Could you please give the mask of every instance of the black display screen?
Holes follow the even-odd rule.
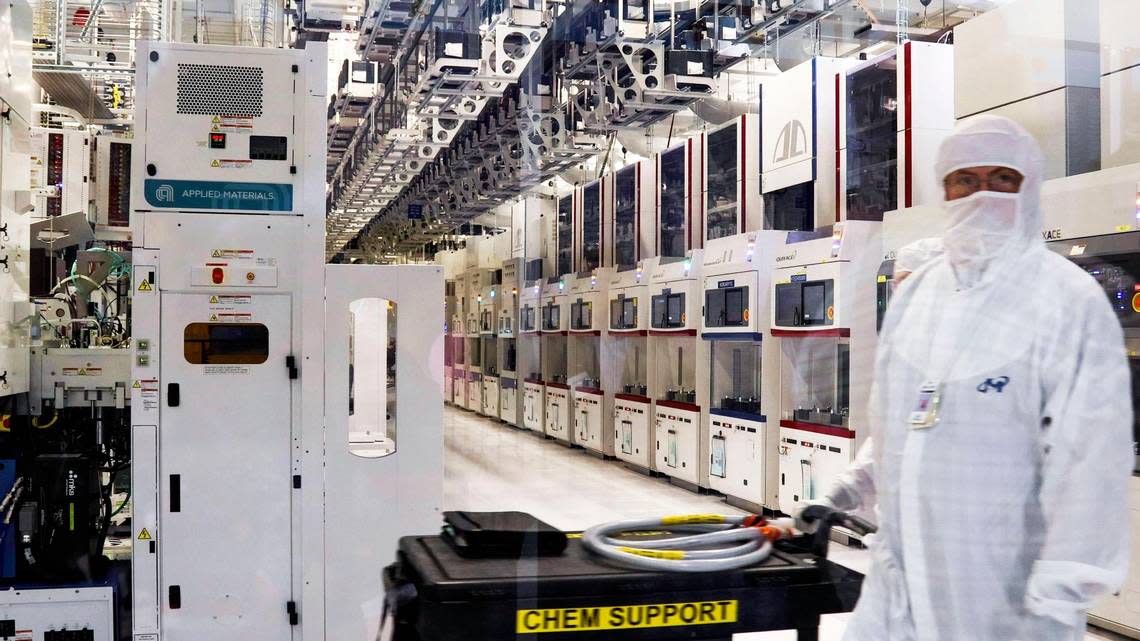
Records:
[[[733,288],[725,291],[725,323],[729,326],[741,326],[747,323],[744,317],[745,301],[746,288]]]
[[[636,328],[636,298],[618,298],[611,300],[610,307],[611,329],[621,330],[632,329]]]
[[[571,304],[571,328],[577,330],[588,330],[592,328],[591,302],[576,302]]]
[[[543,324],[542,329],[546,331],[554,331],[560,329],[560,307],[555,304],[547,304],[542,311],[542,316]]]
[[[705,309],[705,324],[709,327],[739,327],[747,324],[744,314],[748,292],[748,287],[731,287],[712,290],[706,290]]]
[[[801,303],[801,289],[798,283],[776,285],[775,292],[776,318],[776,324],[782,326],[797,326]]]
[[[683,324],[683,318],[684,302],[683,295],[679,294],[671,294],[667,300],[667,320],[668,326],[675,327]]]
[[[797,282],[778,284],[775,289],[776,321],[777,326],[795,327],[828,326],[833,325],[833,280],[823,280],[825,281]]]
[[[826,320],[826,287],[824,282],[817,282],[815,283],[804,283],[803,288],[803,325],[823,324],[821,323]]]
[[[652,324],[653,328],[678,328],[684,326],[684,310],[685,302],[683,293],[671,293],[654,296],[652,300],[652,309],[653,313]]]

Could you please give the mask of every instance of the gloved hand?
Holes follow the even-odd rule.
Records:
[[[818,500],[801,502],[796,505],[792,515],[795,521],[795,525],[796,529],[806,534],[813,534],[818,530],[819,524],[818,520],[804,520],[804,512],[808,507],[818,505],[831,509],[835,509],[834,503],[826,497]]]

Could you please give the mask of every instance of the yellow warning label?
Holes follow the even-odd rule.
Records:
[[[220,123],[221,121],[219,117],[218,116],[214,116],[212,120],[212,123]]]
[[[668,627],[698,625],[711,625],[737,622],[738,600],[733,600],[695,602],[552,609],[517,610],[516,633],[521,634],[567,632],[584,632],[602,630]]]
[[[140,282],[138,287],[138,291],[147,292],[153,291],[152,286],[148,280],[144,280]]]
[[[685,552],[676,550],[659,550],[645,549],[621,546],[618,550],[625,553],[650,558],[668,560],[681,560],[685,559]]]
[[[583,534],[579,532],[580,533],[567,533],[566,536],[567,539],[581,539],[583,535]]]
[[[219,132],[220,130],[219,126],[218,125],[214,125],[211,127],[211,131],[214,132]]]
[[[218,298],[215,294],[214,296],[211,296],[210,301],[211,304],[216,304],[219,302]]]
[[[211,163],[211,167],[214,168],[219,168],[221,165],[219,161],[220,160],[214,159]]]
[[[138,540],[152,540],[152,537],[147,529],[143,528],[140,532],[138,536]]]
[[[211,314],[210,319],[211,322],[215,322],[218,321],[218,317],[217,314]]]
[[[140,389],[141,385],[140,381],[137,380],[133,382],[132,388],[135,389]]]
[[[687,515],[669,516],[663,517],[661,521],[662,525],[712,524],[720,524],[724,523],[724,516],[715,514],[694,514],[692,515]]]

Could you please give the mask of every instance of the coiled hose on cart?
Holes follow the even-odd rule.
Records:
[[[758,515],[738,516],[704,514],[628,520],[597,525],[586,530],[582,536],[582,543],[591,552],[631,568],[658,571],[687,572],[726,571],[753,565],[766,559],[771,552],[773,541],[794,536],[794,521],[789,518],[768,520]],[[660,538],[614,538],[622,533],[653,531],[666,529],[675,536]]]
[[[796,537],[798,533],[791,518],[768,519],[759,515],[736,516],[700,514],[619,521],[590,527],[582,535],[582,543],[590,552],[631,568],[655,571],[684,572],[728,571],[763,562],[771,553],[774,541]],[[805,509],[801,518],[809,522],[820,522],[811,542],[812,552],[826,559],[830,530],[833,525],[842,526],[860,535],[872,534],[877,530],[875,525],[855,516],[820,505],[812,505]],[[665,529],[670,536],[614,538],[624,533],[643,533]]]

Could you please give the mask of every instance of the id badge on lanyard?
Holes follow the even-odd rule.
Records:
[[[924,381],[919,389],[918,395],[913,409],[909,416],[908,423],[912,429],[927,429],[937,424],[938,420],[938,412],[941,400],[942,384],[937,381]]]

